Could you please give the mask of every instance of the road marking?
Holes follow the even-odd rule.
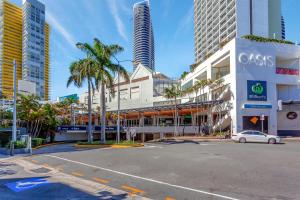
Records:
[[[51,155],[43,155],[45,156],[54,158],[82,165],[93,168],[99,169],[101,170],[110,172],[126,176],[142,180],[168,186],[171,187],[177,188],[190,191],[199,193],[212,196],[219,197],[224,199],[235,200],[240,200],[235,198],[214,193],[204,191],[187,187],[173,184],[168,183],[161,181],[155,180],[150,178],[146,178],[135,175],[129,174],[122,172],[110,169],[97,166],[80,162],[78,161],[71,160],[57,156]]]
[[[95,177],[95,178],[92,179],[95,181],[103,184],[107,184],[109,181],[108,180]]]
[[[50,167],[46,162],[45,164],[42,165],[47,168]]]
[[[35,160],[31,159],[30,161],[33,163],[38,164],[39,162]]]
[[[132,187],[125,185],[124,185],[120,188],[131,191],[130,194],[134,194],[133,195],[137,194],[144,195],[145,193],[145,191]]]
[[[175,199],[170,197],[166,197],[165,200],[175,200]]]
[[[79,177],[83,177],[83,174],[79,172],[71,172],[71,174]]]
[[[139,147],[142,148],[158,148],[162,149],[164,147],[159,146],[147,145],[143,146],[145,147]]]
[[[213,146],[218,144],[210,144],[200,143],[201,146]]]
[[[6,157],[8,158],[2,158],[1,157],[0,162],[3,161],[11,159],[11,157]]]

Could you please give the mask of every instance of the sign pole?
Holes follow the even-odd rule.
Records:
[[[262,129],[262,133],[264,133],[264,120],[265,116],[263,114],[261,117]]]
[[[17,129],[16,124],[16,99],[17,91],[16,93],[17,87],[16,88],[17,82],[17,77],[16,79],[17,67],[16,60],[13,60],[13,91],[13,121],[12,136],[11,147],[11,151],[10,153],[12,157],[14,154],[14,144],[16,140],[16,133]]]

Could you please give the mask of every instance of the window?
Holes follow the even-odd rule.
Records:
[[[132,87],[131,90],[131,99],[138,99],[140,95],[140,88],[138,87]]]
[[[120,99],[123,100],[127,100],[128,96],[128,89],[122,89],[124,90],[120,90]]]

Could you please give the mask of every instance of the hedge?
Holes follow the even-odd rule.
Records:
[[[21,141],[17,141],[15,142],[14,143],[14,149],[19,149],[26,148],[26,143]],[[7,149],[10,149],[10,144],[9,142],[6,146]]]
[[[246,36],[242,36],[242,38],[247,39],[252,41],[261,42],[267,43],[269,42],[278,43],[287,44],[291,44],[295,45],[296,44],[290,41],[284,40],[283,40],[268,38],[263,37],[254,35],[244,35]]]
[[[40,146],[46,144],[46,140],[41,138],[33,138],[32,141],[32,147],[35,147]]]

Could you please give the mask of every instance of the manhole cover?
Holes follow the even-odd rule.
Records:
[[[35,173],[47,173],[51,171],[52,170],[50,170],[46,168],[42,167],[43,168],[40,168],[32,170],[31,171]]]

